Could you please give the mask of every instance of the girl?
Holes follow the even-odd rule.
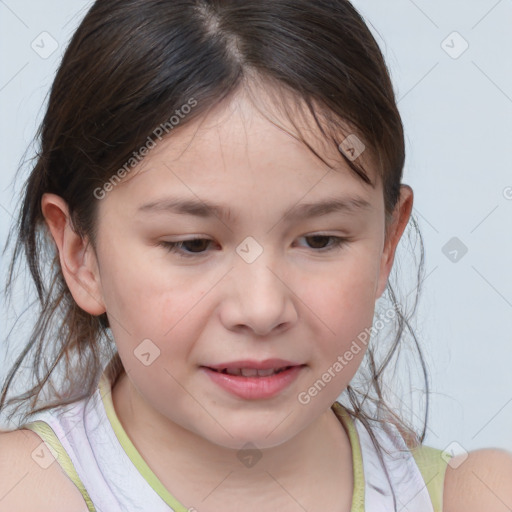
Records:
[[[411,218],[413,191],[401,181],[404,158],[403,131],[387,69],[378,46],[358,12],[346,1],[100,0],[93,5],[73,37],[55,79],[40,133],[41,148],[25,189],[12,265],[24,250],[42,307],[29,342],[8,374],[2,390],[0,408],[31,401],[17,428],[0,436],[0,510],[104,511],[254,511],[266,508],[285,511],[502,511],[511,505],[512,458],[505,452],[483,450],[462,458],[421,444],[424,438],[387,405],[383,372],[397,352],[407,318],[388,283],[398,242]],[[31,348],[34,352],[35,385],[20,396],[6,400],[11,383]],[[391,343],[376,344],[377,334],[396,320],[398,331]],[[375,320],[376,302],[387,290],[393,304]],[[53,386],[59,368],[63,378]]]

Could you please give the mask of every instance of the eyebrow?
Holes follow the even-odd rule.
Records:
[[[204,218],[210,218],[214,216],[221,219],[228,221],[233,218],[233,213],[231,209],[225,206],[207,201],[175,197],[149,202],[139,206],[138,211],[147,213],[162,212],[186,215],[191,215]],[[372,205],[368,201],[359,196],[351,197],[330,198],[314,203],[300,203],[291,207],[285,212],[283,216],[290,220],[298,220],[317,217],[333,213],[341,212],[354,215],[358,212],[372,210]]]

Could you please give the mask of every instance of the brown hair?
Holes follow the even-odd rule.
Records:
[[[76,401],[91,395],[107,360],[113,359],[109,369],[113,380],[124,370],[112,340],[106,315],[94,317],[77,307],[61,273],[56,247],[49,235],[41,211],[42,194],[49,192],[58,194],[68,203],[75,231],[90,240],[94,247],[97,201],[94,191],[109,181],[161,125],[172,135],[169,118],[192,98],[198,103],[179,122],[180,127],[199,118],[222,100],[228,99],[239,87],[258,79],[271,85],[272,90],[286,106],[285,94],[291,92],[296,101],[293,107],[281,109],[288,112],[307,106],[325,140],[337,146],[349,134],[347,127],[365,144],[375,163],[375,173],[383,184],[386,218],[388,219],[398,200],[405,157],[403,128],[385,61],[376,41],[361,16],[347,0],[96,0],[72,37],[52,85],[47,110],[36,137],[40,145],[25,186],[17,224],[12,228],[17,236],[6,289],[12,288],[15,266],[24,251],[41,308],[27,344],[10,370],[2,387],[0,411],[8,405],[31,401],[30,413]],[[419,236],[421,255],[416,300],[410,314],[403,311],[389,282],[387,292],[396,313],[397,328],[389,349],[379,362],[371,342],[365,358],[370,376],[363,390],[349,385],[345,393],[351,414],[363,421],[371,435],[370,421],[391,419],[413,443],[424,441],[428,413],[428,378],[421,350],[409,322],[418,302],[423,267],[423,246],[417,224],[412,215],[410,224]],[[406,329],[412,336],[427,390],[427,406],[420,435],[387,405],[383,393],[383,375],[390,362],[398,356],[400,344]],[[32,350],[35,386],[6,402],[8,390],[21,364]],[[37,398],[58,366],[64,364],[63,374],[68,383],[59,390],[53,388],[51,396],[56,399],[36,408]],[[357,160],[350,159],[341,150],[340,155],[359,178],[374,187],[369,174]],[[374,404],[370,414],[364,405]]]

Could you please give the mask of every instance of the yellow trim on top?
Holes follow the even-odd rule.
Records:
[[[46,444],[50,446],[53,451],[57,456],[57,461],[66,474],[71,480],[81,493],[87,505],[89,512],[96,512],[94,505],[85,487],[80,479],[72,462],[67,452],[51,427],[45,422],[41,420],[37,420],[23,425],[19,429],[28,429],[34,431]]]
[[[364,471],[359,437],[353,421],[351,417],[344,407],[338,402],[334,402],[332,408],[338,418],[347,429],[352,451],[352,459],[354,482],[351,512],[364,512],[365,508],[365,484]]]
[[[434,512],[442,512],[443,508],[443,495],[445,474],[451,455],[440,450],[425,445],[421,445],[411,450],[411,451],[421,472],[429,493],[433,506]]]
[[[99,384],[100,394],[102,398],[106,413],[112,427],[123,449],[139,472],[148,483],[163,500],[168,505],[176,512],[189,512],[190,508],[183,505],[173,496],[169,492],[148,465],[131,441],[116,414],[112,400],[111,387],[104,373],[100,379]]]

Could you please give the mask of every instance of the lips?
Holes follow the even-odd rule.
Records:
[[[202,366],[201,369],[207,377],[221,389],[233,396],[247,400],[265,400],[276,396],[293,384],[307,365],[290,365],[282,366],[280,362],[278,366],[267,368],[255,368],[245,363],[241,366],[232,365],[229,369],[220,364],[216,369],[206,366]]]
[[[277,374],[292,367],[290,366],[283,366],[285,367],[275,368],[262,369],[252,368],[225,368],[221,369],[210,368],[217,372],[231,375],[235,376],[252,377],[266,377]]]
[[[281,359],[268,359],[263,361],[252,360],[232,361],[210,366],[201,366],[202,371],[218,386],[229,393],[245,400],[268,399],[279,394],[291,385],[307,365]]]

